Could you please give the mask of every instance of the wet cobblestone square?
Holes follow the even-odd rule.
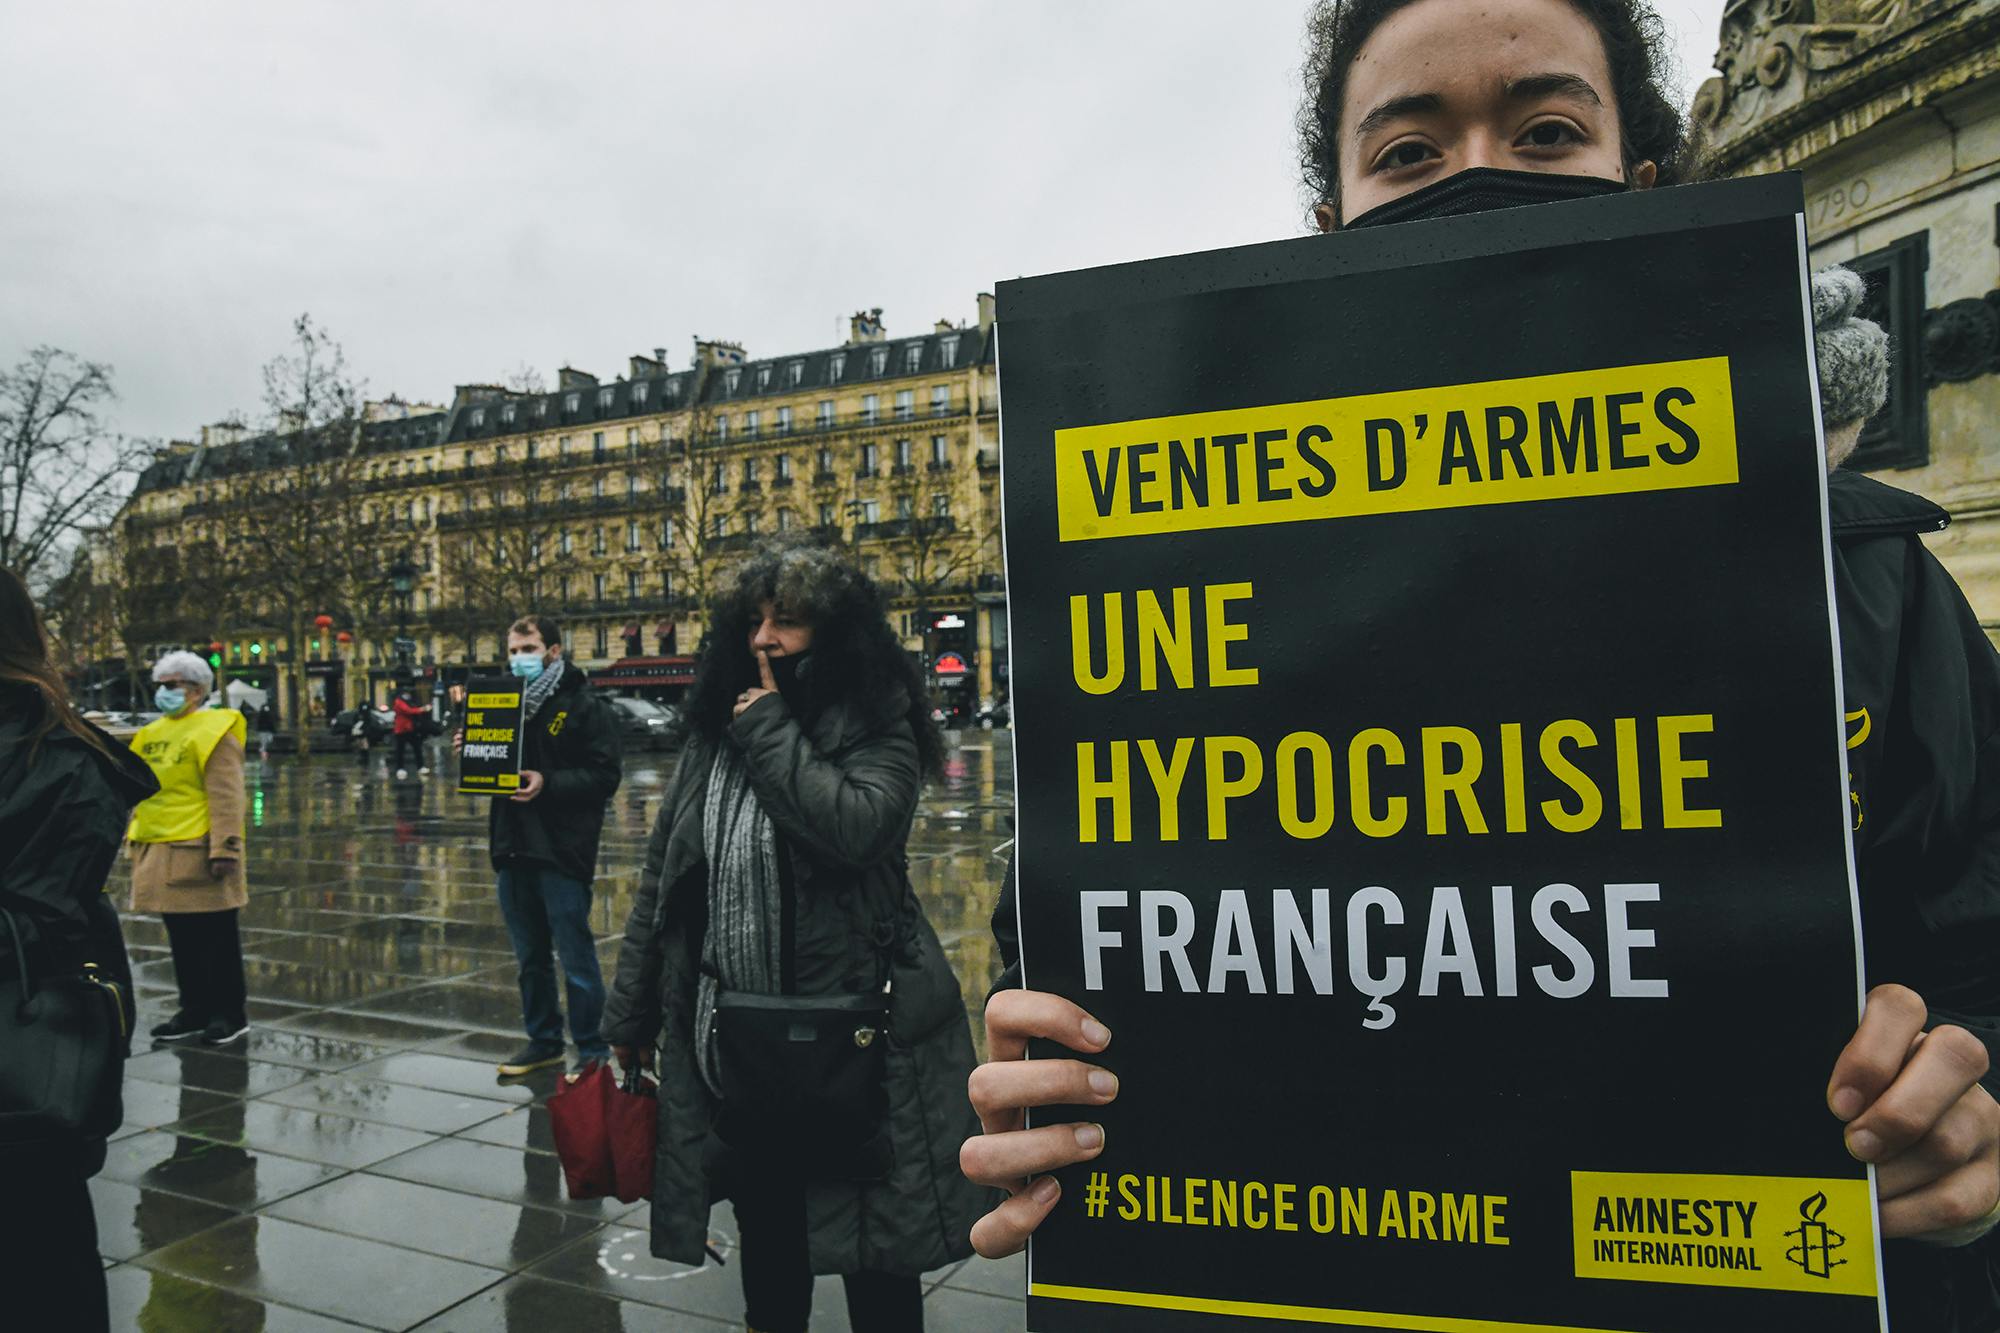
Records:
[[[492,1064],[521,1044],[514,964],[486,855],[483,798],[456,796],[440,769],[423,781],[394,782],[381,763],[334,755],[250,766],[249,871],[252,899],[241,920],[253,1027],[247,1039],[223,1050],[135,1046],[125,1085],[126,1118],[92,1187],[115,1327],[165,1333],[354,1329],[599,1331],[740,1328],[741,1292],[734,1269],[689,1269],[651,1259],[644,1234],[646,1205],[567,1199],[544,1110],[559,1073],[500,1081]],[[910,845],[910,873],[976,1016],[997,966],[988,925],[1012,829],[1009,733],[967,733],[925,798]],[[674,758],[670,753],[632,756],[607,821],[592,913],[607,980]],[[975,1260],[926,1278],[929,1328],[959,1333],[1021,1328],[1023,1266]],[[127,915],[142,1033],[174,1010],[173,973],[159,919]],[[838,1279],[820,1279],[813,1328],[847,1328]],[[727,1256],[736,1240],[726,1203],[711,1219],[712,1241]]]

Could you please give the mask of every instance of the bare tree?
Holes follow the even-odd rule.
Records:
[[[567,566],[561,548],[564,518],[579,511],[578,502],[564,493],[564,485],[547,477],[539,461],[531,460],[514,465],[498,464],[481,481],[461,492],[463,506],[457,514],[440,517],[440,525],[452,534],[439,539],[440,569],[448,610],[442,618],[464,645],[468,661],[475,655],[476,640],[483,634],[496,633],[510,619],[557,596],[559,571]]]
[[[663,439],[653,454],[648,485],[658,495],[663,514],[658,563],[671,580],[675,602],[689,610],[697,624],[705,617],[712,597],[720,585],[722,567],[732,542],[718,528],[718,520],[729,521],[738,511],[728,500],[726,471],[718,487],[715,413],[706,403],[694,402],[685,420],[683,440]],[[683,644],[683,652],[695,646]]]
[[[896,518],[883,525],[892,539],[893,559],[908,596],[913,597],[926,665],[932,654],[931,613],[957,589],[969,590],[983,561],[997,553],[998,531],[983,524],[981,514],[954,514],[948,468],[935,463],[917,463],[892,478],[890,492],[897,506]]]
[[[502,383],[509,391],[518,394],[541,394],[546,392],[546,381],[539,370],[526,362],[520,362],[503,376]]]
[[[84,529],[103,523],[116,511],[127,483],[150,458],[149,448],[108,431],[100,414],[115,396],[111,368],[50,346],[40,346],[10,370],[0,371],[0,565],[14,571],[35,587],[45,583]]]

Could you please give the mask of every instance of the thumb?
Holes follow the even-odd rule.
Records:
[[[762,688],[775,693],[778,687],[770,667],[768,655],[764,650],[759,650],[757,656]]]

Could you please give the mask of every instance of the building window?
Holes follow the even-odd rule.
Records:
[[[819,526],[826,528],[834,527],[836,521],[834,507],[831,503],[823,502],[819,506]]]
[[[627,596],[631,599],[638,599],[641,595],[641,584],[642,574],[638,571],[627,571]]]
[[[570,576],[566,574],[558,575],[558,600],[566,606],[570,596]]]
[[[869,372],[871,376],[878,377],[884,374],[886,370],[889,352],[886,347],[872,349],[869,358]]]
[[[601,602],[606,599],[605,582],[606,576],[601,572],[593,575],[594,598]],[[600,652],[602,651],[601,642],[601,630],[600,633]]]
[[[1914,468],[1928,464],[1927,386],[1923,366],[1923,336],[1928,260],[1928,232],[1918,232],[1844,264],[1862,276],[1868,291],[1859,315],[1880,325],[1890,337],[1890,389],[1884,408],[1863,427],[1858,446],[1844,467],[1858,471]]]
[[[559,540],[559,549],[562,555],[567,556],[572,554],[574,549],[573,536],[572,532],[566,529],[561,532]]]
[[[743,514],[743,528],[746,535],[754,536],[758,533],[759,515],[754,511],[750,511]]]
[[[860,476],[875,476],[878,472],[878,466],[877,445],[871,442],[864,444],[860,447]]]
[[[671,571],[662,570],[661,575],[661,596],[666,599],[671,599],[673,595]]]
[[[788,481],[793,478],[791,455],[782,453],[775,456],[774,473],[776,479],[780,481]]]
[[[641,551],[640,525],[638,519],[630,519],[627,524],[626,545],[626,551],[634,553]]]
[[[464,468],[469,469],[473,468],[475,464],[475,458],[473,450],[465,450],[463,457],[463,464]]]
[[[873,525],[879,521],[879,502],[871,499],[860,502],[861,508],[860,518],[862,522]]]
[[[566,479],[559,483],[557,495],[559,501],[567,501],[573,497],[573,482]]]
[[[598,624],[595,629],[595,656],[602,658],[608,656],[608,629],[604,624]],[[599,583],[602,584],[602,576],[599,576]]]
[[[930,462],[935,467],[943,467],[948,461],[947,436],[940,434],[930,436]]]
[[[834,400],[820,400],[817,405],[817,421],[820,428],[825,429],[831,427],[834,421]]]
[[[559,436],[558,443],[558,451],[560,457],[566,458],[570,451],[571,437],[567,435]]]
[[[727,535],[728,520],[726,515],[717,514],[713,517],[711,525],[711,537],[720,538]]]
[[[912,498],[906,494],[897,498],[897,519],[902,520],[910,520],[913,516],[913,505]]]
[[[525,456],[527,460],[532,461],[536,459],[538,450],[538,441],[530,437],[525,444]]]
[[[715,419],[715,437],[718,442],[725,442],[729,439],[730,423],[728,414],[718,414]]]
[[[753,410],[746,413],[744,417],[744,433],[747,438],[754,438],[759,435],[761,424],[761,412]]]
[[[569,392],[564,395],[563,406],[564,413],[573,415],[580,410],[580,392]]]
[[[873,423],[877,419],[879,412],[879,395],[871,393],[863,396],[861,412],[861,420],[865,423]]]
[[[816,460],[816,472],[823,477],[829,477],[833,475],[833,453],[830,448],[822,447],[817,451]]]
[[[664,551],[672,548],[674,541],[674,522],[670,517],[662,520],[659,539],[660,549]]]
[[[797,387],[802,383],[804,368],[804,363],[801,359],[790,362],[787,368],[787,387]]]
[[[760,392],[768,389],[771,377],[771,367],[763,366],[758,368],[757,377],[757,388]]]
[[[516,419],[516,409],[514,403],[503,404],[500,413],[500,419],[503,424],[513,424]]]
[[[628,427],[626,433],[626,442],[628,450],[635,448],[639,443],[639,429],[636,427]]]
[[[606,553],[605,533],[601,525],[593,529],[592,552],[597,555],[602,555]]]
[[[896,457],[896,468],[899,473],[906,473],[913,467],[913,454],[912,441],[906,438],[895,441]]]
[[[758,474],[758,460],[754,457],[745,457],[743,461],[743,481],[746,486],[757,484],[759,479]]]
[[[626,481],[626,496],[628,500],[636,500],[640,491],[640,483],[637,474],[628,474]]]
[[[547,399],[537,399],[534,405],[534,415],[539,419],[544,419],[547,414]]]
[[[777,527],[780,532],[788,532],[793,529],[796,517],[794,511],[788,508],[782,508],[778,510],[777,521]]]
[[[959,336],[955,334],[950,334],[943,337],[940,341],[940,360],[942,368],[953,368],[956,364],[959,341]]]
[[[789,434],[792,428],[792,409],[787,406],[776,409],[776,429],[779,434]]]
[[[950,495],[940,493],[933,496],[932,501],[933,518],[950,518]]]
[[[904,389],[895,392],[894,409],[896,420],[907,420],[912,417],[914,410],[914,390]]]
[[[932,414],[940,416],[947,414],[949,410],[950,386],[943,384],[932,385],[930,406]]]
[[[719,495],[726,493],[728,489],[725,463],[718,459],[713,463],[711,478],[711,493]]]
[[[601,499],[605,494],[605,477],[601,474],[592,477],[592,489],[593,497]]]
[[[601,430],[592,432],[593,459],[599,461],[605,457],[605,433]]]
[[[613,406],[615,390],[611,385],[599,389],[597,396],[597,406],[600,412],[609,410]]]
[[[830,356],[828,374],[829,382],[839,382],[843,379],[846,357],[844,352],[835,352]]]
[[[920,369],[923,349],[921,342],[905,345],[905,374],[915,374]]]
[[[476,408],[472,410],[470,423],[471,427],[476,429],[484,426],[485,416],[485,410],[482,408]]]
[[[724,381],[725,391],[730,394],[735,394],[739,386],[741,375],[740,369],[731,369],[725,372]]]
[[[505,444],[501,444],[496,447],[495,454],[496,462],[505,462],[508,457],[508,449]]]

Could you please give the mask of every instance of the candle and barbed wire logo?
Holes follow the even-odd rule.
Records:
[[[1834,1251],[1844,1248],[1847,1237],[1820,1221],[1828,1204],[1827,1196],[1822,1190],[1800,1203],[1801,1224],[1797,1228],[1784,1232],[1786,1239],[1797,1238],[1798,1243],[1785,1251],[1786,1258],[1811,1276],[1830,1280],[1834,1268],[1845,1265],[1848,1260],[1832,1258]]]

